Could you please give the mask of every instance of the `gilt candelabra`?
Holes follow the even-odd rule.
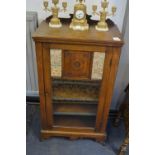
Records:
[[[44,10],[47,11],[51,12],[53,16],[52,17],[49,24],[49,27],[56,28],[60,28],[62,25],[60,20],[58,16],[59,12],[63,11],[66,12],[67,10],[67,2],[62,2],[62,5],[63,9],[60,9],[57,5],[59,2],[59,0],[52,0],[53,5],[50,9],[48,6],[49,4],[48,0],[44,0],[44,4],[43,2],[44,6]]]
[[[114,6],[112,6],[111,11],[111,12],[110,14],[107,10],[109,3],[107,0],[103,0],[101,3],[102,9],[103,10],[98,13],[97,10],[97,5],[93,5],[92,7],[93,11],[93,15],[97,15],[100,16],[100,20],[96,26],[96,28],[95,26],[96,30],[101,31],[106,31],[110,30],[108,28],[108,26],[106,22],[106,18],[109,16],[114,16],[114,15],[116,11],[116,7]]]

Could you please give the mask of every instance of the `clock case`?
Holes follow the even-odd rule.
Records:
[[[70,23],[70,28],[74,30],[79,30],[83,31],[84,30],[88,30],[89,29],[89,25],[88,25],[86,16],[87,14],[87,10],[85,9],[87,9],[86,5],[82,3],[79,3],[75,5],[74,8],[74,13],[71,24]],[[80,13],[79,11],[83,12],[84,15],[80,20],[77,16],[78,11]]]

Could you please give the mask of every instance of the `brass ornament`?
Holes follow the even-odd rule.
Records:
[[[63,6],[62,12],[64,10],[65,13],[67,10],[67,2],[62,2],[62,8]]]
[[[76,30],[84,31],[89,29],[89,25],[87,22],[87,17],[86,19],[87,11],[87,7],[85,3],[84,5],[85,0],[76,0],[78,3],[74,5],[74,11],[73,18],[69,26],[71,29]],[[62,24],[59,18],[63,14],[64,16],[65,14],[65,18],[70,18],[69,12],[68,14],[67,11],[67,2],[65,1],[62,2],[62,9],[60,9],[57,5],[59,2],[59,0],[52,0],[53,5],[50,9],[48,6],[49,4],[48,0],[44,0],[43,4],[44,6],[44,10],[47,11],[51,12],[53,16],[52,17],[49,23],[49,27],[54,28],[58,28],[62,27]],[[109,3],[107,0],[102,0],[101,4],[102,10],[98,12],[97,11],[97,5],[93,5],[92,8],[93,12],[92,13],[93,17],[92,15],[91,19],[94,20],[94,16],[97,15],[96,17],[97,17],[99,21],[95,27],[96,30],[99,31],[107,31],[109,30],[108,26],[106,22],[106,18],[109,16],[114,16],[117,9],[115,6],[112,6],[110,14],[107,10]],[[61,14],[58,13],[61,12],[63,13]]]
[[[59,2],[59,0],[52,0],[52,4],[53,2],[54,6],[50,8],[48,8],[48,0],[44,0],[43,5],[44,3],[44,10],[47,11],[52,12],[53,17],[51,19],[49,25],[49,27],[54,28],[60,28],[62,25],[60,19],[58,17],[59,12],[62,11],[66,12],[67,11],[66,7],[67,9],[67,2],[62,2],[62,6],[63,8],[61,11],[60,9],[57,5]]]
[[[109,2],[107,0],[103,0],[101,3],[102,8],[103,10],[98,13],[97,10],[97,6],[95,5],[92,6],[93,13],[91,14],[95,15],[99,15],[100,16],[100,20],[96,26],[97,27],[95,27],[97,31],[108,31],[109,29],[107,24],[106,21],[107,16],[114,16],[116,11],[116,7],[114,6],[112,6],[111,11],[111,13],[109,13],[105,10],[108,8]]]
[[[74,30],[82,30],[80,31],[88,30],[89,28],[89,26],[87,22],[86,16],[87,12],[87,8],[85,4],[82,2],[86,2],[83,0],[78,0],[76,1],[80,3],[76,4],[75,3],[74,9],[74,13],[72,21],[70,25],[70,28]]]

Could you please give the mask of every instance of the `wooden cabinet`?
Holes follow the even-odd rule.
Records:
[[[41,128],[41,138],[47,138],[53,136],[60,136],[74,138],[92,138],[101,141],[106,139],[106,128],[108,117],[113,91],[114,83],[117,71],[121,49],[123,42],[121,39],[121,35],[117,28],[114,24],[110,24],[110,30],[107,32],[99,32],[95,30],[93,23],[91,25],[89,31],[74,31],[69,28],[69,22],[64,22],[62,28],[58,29],[49,28],[47,23],[44,20],[33,35],[36,47],[36,51],[38,71],[39,90],[40,100]],[[61,78],[55,78],[51,76],[50,49],[62,49],[62,71]],[[98,62],[93,63],[94,59],[94,52],[105,53],[105,58],[103,64],[103,74],[101,80],[96,80],[92,79],[92,72],[93,64],[97,64]],[[114,39],[116,37],[120,39],[119,41]]]

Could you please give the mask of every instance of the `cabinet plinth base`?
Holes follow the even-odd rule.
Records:
[[[99,142],[103,142],[106,138],[106,133],[89,132],[87,132],[84,131],[84,132],[79,131],[81,132],[77,131],[69,131],[53,130],[41,130],[41,139],[44,140],[42,139],[47,139],[51,137],[66,137],[72,139],[88,138],[93,139]]]

